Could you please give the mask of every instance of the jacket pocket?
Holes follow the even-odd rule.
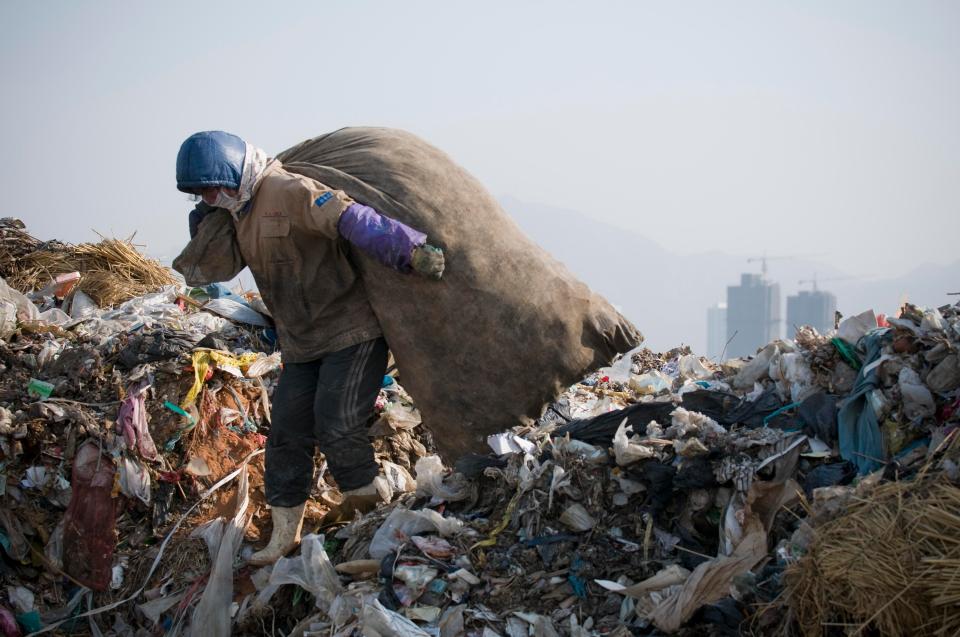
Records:
[[[290,232],[290,223],[289,218],[283,217],[273,217],[260,219],[260,232],[262,237],[267,238],[284,238],[288,236]]]

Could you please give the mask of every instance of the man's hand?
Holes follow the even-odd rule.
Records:
[[[414,248],[411,257],[411,265],[414,271],[422,276],[436,280],[440,279],[444,271],[445,263],[443,252],[440,248],[435,247],[428,244],[424,244]]]

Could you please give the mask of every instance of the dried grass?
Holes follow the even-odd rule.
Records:
[[[960,491],[943,472],[928,470],[909,481],[884,483],[852,503],[846,514],[815,528],[816,538],[809,553],[784,572],[785,591],[781,601],[787,606],[789,619],[795,621],[800,633],[807,636],[822,635],[832,626],[844,629],[845,635],[876,631],[884,635],[927,635],[944,636],[960,634]]]
[[[102,307],[112,306],[176,282],[170,270],[140,253],[132,242],[133,236],[125,240],[103,238],[100,242],[74,245],[57,242],[41,242],[21,228],[5,223],[0,228],[0,273],[12,287],[26,292],[44,287],[55,275],[78,271],[82,274],[78,287]]]

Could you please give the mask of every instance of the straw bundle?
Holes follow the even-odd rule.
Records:
[[[884,635],[930,635],[943,636],[960,634],[960,491],[943,472],[924,473],[913,481],[882,484],[865,497],[856,499],[845,515],[816,528],[816,538],[809,553],[784,572],[784,601],[802,634],[809,636],[825,634],[830,626],[845,628],[846,635],[876,631]]]
[[[4,223],[0,229],[0,273],[11,286],[22,291],[28,291],[44,287],[55,275],[78,271],[82,274],[79,287],[102,307],[111,306],[176,282],[170,271],[155,260],[147,258],[136,249],[131,240],[103,239],[99,242],[73,245],[56,242],[43,243],[29,235],[25,230]]]

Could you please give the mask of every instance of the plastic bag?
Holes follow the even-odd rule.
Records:
[[[856,346],[860,339],[868,332],[878,327],[875,312],[871,309],[854,316],[845,319],[839,324],[837,336],[844,341],[851,345]]]
[[[657,370],[652,370],[641,375],[630,376],[629,385],[632,390],[642,395],[655,395],[670,390],[672,383],[672,379],[668,376]]]
[[[931,416],[935,413],[935,407],[933,397],[930,391],[922,382],[918,374],[913,369],[905,367],[900,370],[898,380],[904,407],[904,412],[908,419],[913,420]]]
[[[17,307],[15,303],[6,299],[0,299],[0,339],[7,339],[16,331],[17,325]]]
[[[250,364],[245,373],[246,378],[257,378],[265,375],[280,367],[282,360],[280,351],[275,353],[259,357],[255,361]]]
[[[461,530],[463,524],[460,520],[453,518],[445,518],[439,513],[430,509],[413,511],[396,507],[390,514],[375,533],[369,548],[370,556],[375,559],[381,559],[394,550],[402,543],[407,541],[412,535],[418,535],[428,532],[438,532],[443,536],[447,537],[455,534]]]
[[[193,613],[191,625],[191,634],[215,637],[228,637],[231,633],[231,604],[233,596],[233,564],[243,538],[243,534],[250,517],[247,512],[249,501],[248,465],[244,464],[240,474],[237,493],[237,506],[234,517],[224,528],[207,586]]]
[[[343,592],[339,577],[323,547],[324,535],[311,534],[304,537],[301,542],[301,552],[299,556],[279,559],[273,567],[268,584],[259,594],[254,606],[264,607],[279,587],[286,584],[296,584],[314,595],[316,606],[325,611],[329,610],[338,596]]]
[[[656,457],[655,450],[651,447],[641,444],[639,436],[634,436],[628,437],[627,433],[628,425],[628,421],[625,417],[616,432],[613,439],[614,452],[617,464],[621,466],[625,466],[634,462],[641,460]]]
[[[590,530],[596,525],[596,521],[589,513],[584,506],[578,503],[574,503],[565,509],[559,517],[559,521],[578,533]]]
[[[229,321],[223,318],[207,312],[196,312],[187,315],[180,320],[180,324],[184,329],[188,329],[205,334],[220,332],[230,325]]]
[[[773,359],[775,355],[781,351],[780,342],[776,341],[768,344],[748,363],[737,374],[733,380],[733,385],[736,389],[745,390],[753,387],[756,382],[768,376],[770,363]]]
[[[144,465],[136,459],[124,456],[120,463],[120,477],[119,482],[121,491],[126,497],[138,499],[149,506],[151,501],[151,482],[149,473]]]
[[[430,637],[430,634],[420,628],[410,620],[395,612],[387,609],[378,601],[374,598],[370,598],[363,606],[361,617],[362,625],[362,632],[365,637]]]
[[[76,319],[85,318],[96,315],[101,310],[95,301],[81,290],[77,289],[73,293],[68,305],[69,309],[67,311],[72,319]]]
[[[421,424],[422,420],[420,414],[415,408],[402,405],[398,403],[389,403],[384,410],[383,414],[388,423],[393,430],[410,430],[415,428]]]
[[[678,362],[678,366],[681,377],[688,379],[701,380],[705,380],[713,378],[714,374],[702,364],[700,358],[694,355],[683,355]]]
[[[444,479],[445,470],[439,456],[434,455],[420,458],[415,465],[416,480],[417,486],[416,491],[418,495],[429,495],[436,499],[451,502],[466,500],[471,495],[470,485],[461,474],[454,473],[445,484]]]
[[[21,322],[28,322],[37,321],[40,315],[39,311],[30,299],[25,295],[9,286],[4,279],[0,276],[0,301],[11,303],[16,307],[16,319]]]
[[[415,492],[417,484],[416,481],[404,467],[398,465],[388,461],[382,461],[381,466],[384,476],[394,493]]]
[[[643,348],[642,344],[629,351],[623,354],[621,358],[612,365],[607,367],[601,367],[598,372],[600,376],[608,376],[611,382],[627,383],[631,378],[632,366],[632,358],[634,354],[640,352]]]
[[[264,316],[243,304],[228,298],[213,299],[204,305],[203,309],[214,313],[234,321],[253,325],[259,327],[267,327],[271,324]]]
[[[768,371],[770,378],[778,382],[778,388],[781,398],[795,403],[800,402],[818,391],[811,369],[802,354],[796,353],[786,353],[774,357]]]

